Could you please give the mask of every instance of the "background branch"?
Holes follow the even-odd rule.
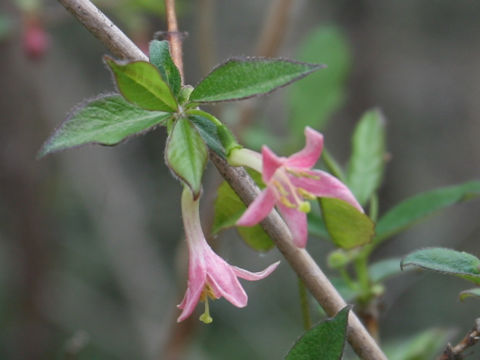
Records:
[[[287,226],[276,212],[272,212],[262,223],[265,230],[273,240],[293,269],[304,282],[306,286],[328,315],[332,316],[347,305],[331,283],[306,250],[297,248],[293,243],[291,235]],[[126,59],[137,60],[145,60],[146,56],[99,10],[88,0],[59,0],[80,22],[98,38],[116,55]],[[225,160],[210,151],[210,157],[220,173],[240,197],[247,205],[252,202],[259,192],[254,182],[243,168],[232,168]],[[363,359],[380,360],[386,360],[387,358],[353,312],[350,312],[348,334],[348,340],[357,354]]]
[[[457,345],[453,346],[452,347],[449,343],[443,353],[436,360],[458,360],[463,359],[462,353],[469,348],[475,345],[480,339],[480,318],[475,319],[475,325]]]

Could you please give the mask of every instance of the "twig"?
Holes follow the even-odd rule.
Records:
[[[183,66],[182,43],[182,34],[178,31],[178,27],[175,6],[175,0],[165,0],[166,15],[168,32],[168,39],[170,43],[172,58],[175,64],[178,68],[181,76],[182,81],[182,85],[184,77]]]
[[[276,212],[272,212],[261,224],[273,240],[286,259],[304,282],[306,286],[328,315],[332,316],[345,307],[346,303],[307,251],[296,247],[293,243],[292,238],[287,226]],[[225,160],[210,151],[210,157],[220,173],[245,203],[249,205],[260,192],[254,182],[243,168],[232,168]],[[126,52],[121,56],[128,59],[144,60],[145,56],[139,49],[133,50],[129,47],[118,43],[124,40],[125,35],[110,23],[106,17],[98,10],[91,12],[91,17],[86,20],[85,14],[75,15],[83,25],[96,34],[103,29],[111,31],[116,28],[120,33],[115,36],[98,36],[110,50],[123,48]],[[354,313],[350,312],[349,320],[348,339],[356,353],[363,359],[376,360],[386,360],[386,357]],[[77,10],[81,11],[84,6],[95,7],[89,0],[58,0],[73,13]]]
[[[480,339],[480,318],[475,319],[475,325],[459,343],[452,347],[449,343],[443,353],[439,356],[437,360],[459,360],[463,359],[462,353],[469,348],[476,344]]]

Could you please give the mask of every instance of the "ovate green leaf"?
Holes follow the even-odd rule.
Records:
[[[404,258],[401,263],[402,269],[408,266],[412,266],[443,273],[458,276],[475,283],[480,284],[480,259],[473,255],[465,252],[461,252],[445,248],[426,248],[411,253]]]
[[[112,71],[118,88],[124,97],[130,102],[148,110],[156,110],[170,112],[176,111],[178,107],[174,96],[168,85],[162,78],[157,68],[150,63],[141,61],[125,63],[118,63],[109,57],[105,56],[105,61]]]
[[[377,236],[373,242],[378,243],[384,239],[397,233],[411,226],[422,219],[441,209],[459,202],[469,200],[480,195],[480,181],[473,181],[464,184],[442,188],[420,194],[403,201],[385,214],[377,223]]]
[[[155,65],[160,72],[162,78],[169,86],[174,96],[178,96],[181,86],[181,79],[180,74],[178,69],[171,58],[170,53],[169,45],[168,41],[163,40],[163,41],[154,40],[150,42],[149,48],[149,52],[150,62]]]
[[[302,42],[298,54],[300,60],[311,63],[323,63],[327,65],[327,70],[316,73],[291,86],[288,91],[288,101],[291,107],[290,128],[297,137],[303,139],[303,132],[306,125],[319,129],[323,128],[332,114],[344,104],[346,80],[351,67],[351,55],[349,49],[349,45],[345,36],[337,27],[321,27],[316,29]]]
[[[365,205],[380,184],[383,176],[385,160],[385,137],[384,120],[380,111],[375,109],[369,111],[364,114],[355,129],[352,141],[352,154],[349,163],[347,179],[347,184],[354,194],[361,205]]]
[[[203,103],[208,102],[214,102],[243,99],[262,94],[268,93],[280,87],[284,86],[305,76],[323,67],[322,65],[317,65],[278,59],[248,58],[243,59],[237,58],[233,58],[216,68],[199,83],[190,96],[190,101]]]
[[[220,186],[217,192],[217,197],[215,201],[215,214],[213,228],[213,233],[217,233],[224,229],[234,226],[236,222],[245,211],[246,207],[227,182],[223,182]],[[274,244],[270,238],[259,224],[251,227],[236,227],[237,230],[242,238],[249,246],[258,251],[267,251],[274,247]],[[260,175],[254,172],[250,173],[258,185],[262,186]]]
[[[348,306],[343,309],[333,318],[322,322],[306,332],[295,344],[286,356],[286,360],[338,360],[342,358],[346,337],[346,333],[348,321],[348,316],[350,307]]]
[[[170,135],[167,141],[165,155],[167,166],[184,182],[191,188],[195,198],[199,196],[201,188],[201,181],[207,160],[208,155],[208,151],[204,141],[197,130],[191,122],[184,118],[180,118],[176,122]]]
[[[465,290],[461,292],[460,291],[459,297],[462,301],[469,297],[480,298],[480,288],[473,288],[471,289]]]
[[[322,210],[322,214],[326,228],[333,241],[337,246],[345,249],[349,249],[366,244],[371,241],[374,234],[374,224],[367,216],[345,201],[334,198],[321,198],[319,202]]]
[[[89,101],[70,116],[45,143],[38,156],[42,156],[52,152],[89,143],[97,143],[105,145],[115,145],[129,136],[145,132],[152,129],[154,126],[164,124],[171,114],[157,111],[148,111],[131,104],[125,100],[122,96],[114,94],[102,97]]]

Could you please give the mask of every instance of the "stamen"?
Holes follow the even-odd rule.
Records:
[[[281,203],[287,207],[292,208],[296,208],[297,206],[292,203],[285,197],[281,197],[280,200]]]
[[[308,191],[302,188],[298,187],[297,190],[297,191],[301,197],[302,196],[304,199],[311,200],[315,200],[316,198],[316,196]]]
[[[203,314],[199,317],[199,320],[206,324],[209,324],[213,322],[213,318],[210,315],[209,311],[209,307],[208,296],[205,296],[205,310]],[[203,293],[202,294],[203,296]]]
[[[288,196],[288,192],[287,191],[279,181],[275,180],[273,180],[273,183],[274,185],[282,196]]]
[[[287,172],[297,177],[303,177],[311,179],[318,180],[320,179],[320,176],[311,174],[305,171],[297,171],[289,169],[287,169]]]

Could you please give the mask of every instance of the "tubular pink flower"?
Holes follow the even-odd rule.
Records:
[[[238,279],[240,278],[252,281],[263,279],[275,270],[279,262],[274,263],[261,272],[255,273],[230,265],[213,251],[206,241],[201,226],[199,214],[199,200],[194,201],[191,191],[185,187],[182,196],[182,213],[189,253],[189,273],[188,286],[184,297],[178,307],[183,310],[177,321],[182,321],[191,315],[199,301],[205,301],[205,312],[199,319],[208,324],[212,321],[209,313],[208,298],[215,299],[223,297],[234,305],[241,308],[247,305],[248,297]]]
[[[265,145],[262,149],[262,179],[266,187],[247,209],[235,225],[242,226],[253,226],[264,219],[276,205],[292,234],[295,244],[303,249],[306,245],[308,235],[306,213],[310,212],[310,205],[308,201],[320,197],[337,198],[346,201],[362,212],[364,211],[349,189],[339,180],[333,176],[323,171],[310,169],[315,165],[323,149],[323,135],[309,127],[305,128],[306,143],[305,148],[287,158],[277,156]]]

